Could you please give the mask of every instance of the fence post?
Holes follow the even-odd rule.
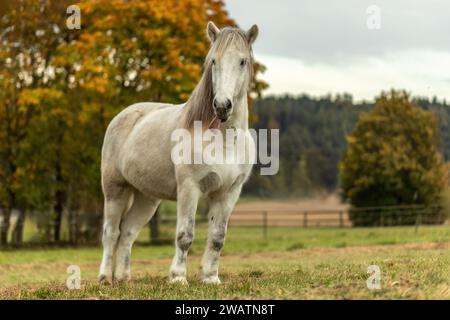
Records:
[[[267,236],[268,220],[268,215],[267,211],[263,211],[263,237],[266,242],[267,240]]]
[[[303,213],[303,227],[307,227],[307,219],[308,213],[309,212],[305,211]]]
[[[438,216],[438,220],[437,223],[440,224],[445,222],[445,220],[442,209],[440,206],[436,208],[438,209],[436,210],[439,210]]]
[[[149,223],[150,237],[150,243],[155,244],[160,240],[160,216],[159,212],[160,210],[160,206],[158,206],[155,213],[154,214]]]
[[[343,227],[344,227],[343,215],[343,211],[339,211],[339,221],[341,229]]]
[[[419,225],[422,223],[422,216],[423,210],[417,210],[416,218],[415,233],[416,235],[418,232]]]

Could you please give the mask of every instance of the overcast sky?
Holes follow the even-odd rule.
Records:
[[[331,93],[350,92],[356,100],[371,100],[382,91],[392,88],[405,89],[416,95],[450,99],[450,1],[446,0],[340,0],[225,0],[228,11],[241,27],[246,29],[255,23],[259,26],[260,34],[254,45],[255,58],[267,66],[267,72],[262,76],[271,86],[265,93],[308,93],[315,96]],[[376,25],[378,8],[380,29],[369,29],[368,22],[372,26]]]

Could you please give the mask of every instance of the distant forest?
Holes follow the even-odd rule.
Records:
[[[307,95],[293,96],[270,96],[256,100],[252,108],[255,121],[252,126],[257,129],[262,128],[280,128],[280,170],[276,176],[261,176],[255,168],[252,175],[244,190],[244,194],[249,195],[270,197],[289,196],[307,196],[319,191],[335,191],[339,186],[339,163],[346,147],[346,136],[351,133],[358,119],[360,113],[369,110],[373,107],[373,103],[354,103],[351,94],[341,94],[334,96],[329,95],[322,97],[314,98]],[[444,100],[421,98],[412,98],[413,102],[424,109],[434,112],[439,119],[440,135],[440,147],[446,161],[450,161],[450,105]]]

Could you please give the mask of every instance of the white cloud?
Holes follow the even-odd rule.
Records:
[[[304,93],[315,95],[323,95],[329,93],[337,93],[348,92],[352,94],[356,100],[371,100],[383,90],[388,90],[392,88],[405,89],[415,96],[421,96],[445,98],[450,101],[450,53],[424,50],[415,50],[413,51],[393,52],[380,56],[359,58],[345,64],[332,64],[306,63],[300,59],[262,54],[255,51],[256,59],[267,66],[267,72],[261,77],[271,85],[265,94]]]
[[[348,91],[358,100],[364,99],[371,100],[383,90],[394,88],[410,90],[413,95],[434,96],[450,100],[450,20],[448,16],[450,9],[450,2],[446,0],[425,1],[421,0],[350,0],[340,1],[318,0],[288,0],[272,1],[250,0],[226,0],[227,7],[240,26],[247,28],[256,22],[261,30],[254,46],[256,58],[267,66],[267,71],[263,78],[270,83],[269,93],[297,93],[304,92],[315,95]],[[380,7],[381,29],[372,31],[367,28],[367,9],[371,4]]]

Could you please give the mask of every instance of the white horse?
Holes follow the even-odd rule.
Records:
[[[211,42],[211,47],[205,62],[203,76],[186,104],[174,105],[159,103],[140,103],[129,106],[118,114],[111,122],[106,131],[102,152],[101,172],[104,197],[103,255],[99,275],[100,283],[126,280],[130,279],[130,256],[132,246],[142,228],[152,218],[162,198],[177,201],[176,250],[170,270],[169,281],[186,283],[186,264],[187,254],[194,237],[194,223],[198,200],[203,195],[208,202],[209,227],[207,243],[202,262],[201,280],[206,283],[220,284],[218,273],[218,260],[223,246],[230,214],[251,171],[252,164],[174,164],[171,158],[171,150],[174,144],[170,136],[175,129],[184,128],[192,131],[194,121],[202,121],[204,131],[213,128],[224,132],[227,128],[240,129],[248,133],[248,115],[247,92],[251,82],[253,69],[253,56],[251,46],[259,33],[256,24],[246,32],[236,28],[227,27],[220,30],[210,21],[207,26],[207,34]],[[250,134],[245,134],[247,153],[255,146]]]

